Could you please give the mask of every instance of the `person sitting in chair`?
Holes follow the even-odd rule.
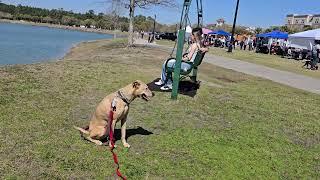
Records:
[[[192,42],[190,46],[187,51],[187,53],[183,55],[182,61],[188,61],[193,62],[195,58],[198,51],[207,52],[208,50],[208,48],[203,47],[202,38],[202,29],[200,28],[194,28],[192,31],[191,36],[191,40]],[[166,67],[170,67],[174,68],[176,60],[174,59],[172,59],[167,62],[164,62],[162,66],[161,78],[159,81],[155,82],[156,85],[161,86],[163,86],[159,89],[166,91],[164,90],[168,90],[172,89],[172,80],[170,79],[168,79],[166,72]],[[187,70],[191,68],[191,65],[185,62],[181,62],[181,70]]]

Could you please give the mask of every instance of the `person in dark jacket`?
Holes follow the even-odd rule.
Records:
[[[242,50],[244,45],[244,41],[242,39],[240,42],[240,50]]]

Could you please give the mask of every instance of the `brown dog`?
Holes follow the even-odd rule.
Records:
[[[104,144],[100,141],[107,137],[109,133],[109,125],[108,127],[109,119],[109,112],[114,110],[113,120],[111,126],[113,133],[116,123],[121,120],[121,140],[124,147],[131,147],[126,141],[126,122],[129,110],[129,105],[137,96],[147,101],[155,95],[151,91],[146,84],[139,80],[138,80],[123,88],[105,97],[98,105],[90,121],[89,128],[88,130],[82,129],[84,128],[74,127],[82,133],[90,135],[84,138],[99,145]],[[111,143],[109,140],[109,145],[111,148]]]

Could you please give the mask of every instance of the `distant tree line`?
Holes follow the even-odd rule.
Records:
[[[314,29],[310,26],[305,26],[302,28],[296,29],[298,28],[290,28],[286,26],[272,26],[264,30],[264,32],[270,32],[274,30],[279,30],[283,32],[288,32],[289,34],[293,34],[299,32],[310,30]]]
[[[72,11],[67,11],[62,8],[56,9],[46,9],[27,6],[17,5],[10,5],[0,2],[0,19],[19,20],[29,21],[39,23],[45,23],[62,25],[73,26],[84,26],[88,28],[92,27],[97,28],[112,30],[117,29],[123,31],[129,31],[129,18],[126,17],[116,16],[112,14],[108,14],[100,13],[96,14],[93,9],[85,13],[76,13]],[[269,32],[273,30],[278,30],[288,32],[289,34],[294,33],[300,31],[296,29],[291,29],[286,26],[272,26],[266,29],[259,28],[259,27],[255,29],[255,32],[251,32],[247,30],[247,27],[241,26],[236,26],[235,33],[238,34],[245,34],[250,35],[257,34],[265,32]],[[143,31],[148,32],[153,30],[154,17],[139,15],[134,17],[134,31]],[[177,26],[174,24],[171,25],[156,23],[156,32],[175,32]],[[232,25],[224,24],[218,27],[213,24],[209,24],[205,27],[215,30],[216,29],[222,29],[231,33]],[[313,28],[306,27],[302,30],[308,30]]]
[[[313,28],[309,27],[305,27],[302,29],[297,29],[289,28],[286,26],[271,26],[268,28],[263,29],[260,27],[255,28],[253,31],[249,31],[248,28],[249,27],[241,26],[236,26],[235,29],[235,34],[255,35],[256,34],[265,33],[270,32],[275,30],[279,30],[283,32],[287,32],[290,34],[291,34],[302,31],[310,30]],[[221,29],[231,33],[232,29],[232,25],[226,24],[224,24],[220,26],[216,26],[213,24],[209,25],[207,25],[207,28],[214,30],[215,30]]]
[[[129,27],[129,20],[127,17],[123,17],[117,16],[116,18],[118,22],[115,25],[114,21],[115,17],[111,14],[106,14],[102,13],[96,14],[93,9],[85,13],[76,13],[72,11],[67,11],[62,8],[56,9],[46,9],[27,6],[17,5],[18,6],[5,4],[0,2],[0,19],[19,20],[29,21],[37,23],[45,23],[62,25],[73,26],[84,26],[88,28],[99,28],[104,29],[113,30],[117,29],[123,31],[128,31]],[[154,19],[151,17],[146,17],[142,15],[134,16],[134,31],[152,31]],[[176,25],[168,25],[156,23],[156,31],[171,32],[175,31]]]

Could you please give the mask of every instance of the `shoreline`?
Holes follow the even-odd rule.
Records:
[[[115,39],[122,39],[120,38],[111,38],[109,39],[99,39],[86,41],[82,41],[74,44],[68,49],[68,52],[67,50],[61,58],[58,58],[52,60],[54,61],[64,61],[72,58],[76,50],[76,49],[80,48],[84,46],[86,47],[86,44],[92,43],[94,44],[98,44],[100,42],[107,41],[111,41]],[[46,62],[45,60],[44,62]]]
[[[107,34],[116,36],[114,37],[117,38],[122,38],[127,36],[127,32],[122,32],[118,30],[114,30],[98,29],[88,28],[84,28],[69,26],[53,24],[43,23],[37,23],[29,21],[25,21],[21,20],[20,21],[16,20],[0,19],[0,23],[6,23],[17,24],[34,26],[43,27],[53,28],[57,29],[61,29],[77,31],[93,33]]]
[[[99,39],[93,40],[83,41],[73,44],[69,47],[67,51],[65,51],[61,57],[58,57],[50,59],[45,59],[30,63],[9,64],[0,64],[0,69],[5,67],[14,66],[21,66],[37,64],[47,63],[54,62],[65,61],[73,58],[75,51],[75,50],[84,46],[86,47],[86,44],[93,43],[93,44],[97,44],[104,41],[111,41],[115,39],[123,39],[119,37],[117,38],[103,39]],[[78,53],[77,51],[76,53]]]
[[[0,19],[0,24],[3,23],[19,24],[26,25],[42,27],[45,27],[59,29],[63,29],[67,30],[85,32],[92,33],[96,33],[112,35],[114,36],[109,39],[104,39],[86,40],[78,42],[73,44],[64,52],[62,56],[58,56],[54,58],[50,59],[37,60],[36,62],[30,63],[9,64],[0,64],[0,68],[2,68],[6,66],[29,65],[41,63],[52,62],[62,61],[67,59],[68,56],[73,53],[73,50],[76,49],[84,44],[89,43],[98,43],[102,41],[111,41],[115,39],[120,39],[125,38],[127,37],[126,33],[121,32],[117,31],[111,31],[107,30],[103,31],[97,29],[81,28],[60,25],[56,25],[44,23],[36,23],[24,21],[18,21],[12,20]],[[116,32],[117,33],[116,35],[112,34]]]

